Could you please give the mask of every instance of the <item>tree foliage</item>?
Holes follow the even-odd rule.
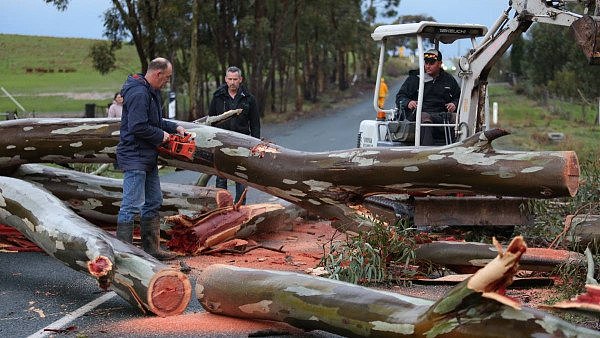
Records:
[[[600,67],[588,65],[588,61],[573,36],[569,28],[558,26],[542,24],[534,24],[527,33],[524,39],[513,46],[510,57],[513,72],[524,77],[526,83],[533,93],[545,92],[550,95],[562,98],[574,98],[579,99],[583,96],[586,100],[595,101],[594,99],[600,96],[600,87],[597,80],[600,76]]]
[[[92,59],[94,68],[104,75],[108,73],[115,68],[115,64],[116,58],[113,50],[108,43],[104,42],[97,42],[92,45],[90,52],[90,56]]]
[[[289,109],[301,109],[304,101],[318,102],[325,89],[336,88],[341,91],[346,90],[356,78],[371,77],[377,49],[370,37],[376,18],[395,16],[400,0],[373,1],[369,0],[336,1],[332,0],[274,0],[252,1],[214,0],[169,1],[163,0],[112,0],[112,5],[104,14],[105,35],[111,43],[111,47],[97,45],[92,53],[98,70],[104,72],[115,66],[110,64],[110,53],[122,43],[135,45],[144,73],[150,60],[158,56],[169,58],[175,67],[171,89],[188,98],[191,114],[177,117],[182,120],[204,116],[214,88],[222,83],[226,67],[234,65],[242,69],[245,84],[256,97],[261,114],[285,112]],[[62,10],[67,8],[70,0],[44,0]]]

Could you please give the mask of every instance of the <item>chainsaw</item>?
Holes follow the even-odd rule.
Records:
[[[170,134],[169,139],[157,147],[158,150],[161,154],[173,157],[184,157],[188,159],[192,160],[196,147],[195,141],[191,133],[187,133],[183,136],[176,134]]]

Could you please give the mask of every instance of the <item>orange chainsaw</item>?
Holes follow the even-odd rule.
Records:
[[[196,147],[195,141],[191,133],[186,133],[184,137],[177,134],[170,134],[169,139],[165,142],[161,144],[158,148],[159,153],[173,157],[178,157],[182,156],[188,159],[192,160]]]

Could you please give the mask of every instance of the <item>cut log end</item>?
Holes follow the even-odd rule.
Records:
[[[150,310],[155,314],[161,317],[167,317],[181,314],[187,307],[191,298],[191,285],[189,280],[185,274],[175,270],[168,269],[159,272],[154,276],[150,282],[148,289],[148,305]]]
[[[575,196],[578,190],[579,184],[580,169],[576,153],[572,151],[568,151],[565,156],[566,162],[564,177],[566,178],[566,185],[568,190],[571,197]]]
[[[233,205],[233,198],[231,194],[228,191],[224,190],[218,190],[216,194],[216,199],[217,205],[219,208],[231,206]]]
[[[112,271],[113,264],[112,264],[111,260],[104,256],[99,256],[92,260],[87,263],[88,270],[93,277],[99,278],[108,275],[108,273]]]

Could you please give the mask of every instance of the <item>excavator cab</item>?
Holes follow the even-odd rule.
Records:
[[[360,123],[357,147],[399,146],[421,146],[420,142],[421,128],[443,128],[444,134],[443,144],[452,143],[456,138],[456,133],[460,132],[459,125],[455,122],[461,120],[456,116],[449,118],[441,118],[433,123],[421,124],[423,93],[425,79],[424,66],[424,59],[425,41],[428,40],[437,50],[441,44],[450,44],[462,39],[469,39],[474,47],[476,38],[486,35],[487,30],[486,26],[475,24],[453,24],[424,21],[417,23],[386,25],[377,27],[371,35],[375,41],[380,41],[380,54],[373,105],[377,115],[377,120],[365,120]],[[419,75],[419,89],[418,106],[413,117],[409,118],[395,107],[383,108],[378,108],[378,96],[381,80],[385,55],[389,49],[387,42],[394,42],[405,38],[416,38]],[[434,115],[447,116],[442,112],[426,112]],[[460,107],[457,107],[457,114],[460,115]],[[395,106],[395,100],[389,100]]]
[[[576,40],[591,64],[596,65],[600,64],[600,0],[576,0],[510,0],[508,7],[489,29],[482,25],[466,24],[450,24],[433,22],[387,25],[377,27],[371,35],[374,40],[380,42],[380,54],[373,105],[377,114],[377,120],[365,120],[360,123],[357,147],[400,146],[413,146],[417,148],[421,146],[420,136],[424,128],[444,128],[446,137],[440,145],[462,140],[480,131],[488,129],[490,121],[487,106],[487,77],[492,67],[510,47],[517,37],[526,31],[534,23],[557,25],[570,27]],[[428,40],[439,51],[439,44],[449,44],[462,39],[471,39],[472,46],[466,55],[462,56],[458,62],[461,92],[456,114],[452,118],[433,123],[421,124],[423,91],[424,85],[424,41]],[[414,117],[409,120],[401,119],[402,114],[394,107],[378,108],[378,95],[383,69],[383,64],[388,48],[385,44],[397,38],[416,38],[418,47],[416,54],[419,58],[418,66],[420,75],[418,106]],[[567,4],[571,2],[585,2],[585,14],[594,7],[595,15],[580,14],[569,11]]]

